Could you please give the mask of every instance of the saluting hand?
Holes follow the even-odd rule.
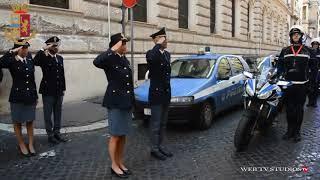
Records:
[[[19,47],[11,50],[9,51],[14,53],[18,52],[21,48],[22,50],[22,46]]]
[[[43,48],[44,50],[48,50],[49,48],[53,46],[53,44],[49,44],[44,47]]]
[[[157,44],[163,44],[166,39],[163,35],[162,37],[159,37],[158,41],[157,39]]]
[[[120,41],[113,46],[111,48],[112,51],[117,51],[122,45],[122,41]]]

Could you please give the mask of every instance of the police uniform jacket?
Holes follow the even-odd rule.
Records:
[[[35,65],[41,67],[43,75],[43,77],[40,84],[39,93],[44,95],[47,96],[63,96],[66,89],[63,58],[62,56],[58,55],[53,56],[48,53],[46,53],[42,50],[40,50],[36,55],[34,59]]]
[[[156,44],[152,49],[147,52],[146,57],[148,65],[150,82],[149,93],[149,103],[152,105],[165,104],[169,104],[171,99],[171,90],[170,81],[171,71],[170,60],[171,56],[169,52],[165,51],[161,52],[160,50],[161,46],[160,44]]]
[[[12,86],[9,98],[9,102],[14,103],[32,104],[36,103],[36,102],[38,98],[34,74],[35,70],[34,65],[34,63],[31,55],[30,52],[26,58],[26,62],[25,62],[17,57],[12,53],[8,51],[5,55],[0,58],[0,67],[9,69],[10,72],[12,77],[13,83],[12,81]]]
[[[106,75],[108,82],[108,84],[103,101],[103,106],[109,109],[114,109],[112,108],[121,109],[132,109],[134,102],[134,90],[132,78],[132,71],[130,67],[130,64],[126,57],[118,54],[114,52],[109,48],[106,52],[104,52],[94,59],[93,64],[97,67],[103,69]]]
[[[283,74],[285,79],[294,83],[292,84],[303,84],[307,82],[310,78],[311,81],[314,80],[314,76],[317,72],[316,62],[314,56],[314,55],[308,47],[301,45],[303,46],[290,46],[283,48],[280,54],[277,69],[278,67],[278,72]]]

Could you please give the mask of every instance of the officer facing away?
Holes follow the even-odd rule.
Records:
[[[282,49],[279,57],[279,61],[277,67],[278,73],[282,75],[286,81],[291,81],[293,85],[289,86],[285,91],[285,101],[287,117],[287,131],[282,138],[285,140],[293,139],[295,143],[301,140],[300,130],[303,119],[304,109],[304,105],[306,98],[306,84],[308,81],[308,71],[315,73],[316,69],[314,66],[314,62],[310,59],[311,55],[311,52],[309,48],[303,45],[303,36],[304,34],[300,26],[293,26],[290,30],[289,34],[290,38],[291,45]]]

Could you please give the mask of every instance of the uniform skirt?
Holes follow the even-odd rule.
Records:
[[[14,103],[10,103],[11,114],[12,122],[15,123],[20,123],[31,122],[35,120],[35,116],[36,104],[32,104]]]
[[[130,133],[132,122],[132,111],[131,109],[125,110],[127,109],[109,109],[107,110],[108,114],[108,128],[110,135],[115,136],[122,136],[127,135]]]

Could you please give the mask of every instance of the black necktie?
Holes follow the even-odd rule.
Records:
[[[24,58],[23,61],[26,65],[27,63],[27,62]]]

